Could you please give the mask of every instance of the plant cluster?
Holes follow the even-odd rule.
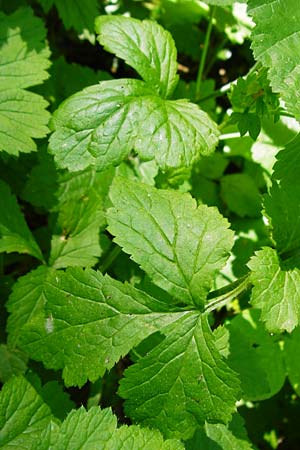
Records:
[[[300,384],[300,125],[300,11],[295,0],[147,0],[65,0],[1,0],[0,23],[0,259],[1,324],[0,367],[0,447],[39,450],[90,449],[207,450],[299,449],[300,439],[298,427]]]

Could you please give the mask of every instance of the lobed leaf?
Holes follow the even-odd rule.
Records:
[[[35,272],[27,275],[17,284],[8,305],[12,315],[9,327],[10,333],[15,334],[17,319],[21,324],[19,346],[27,352],[32,358],[42,361],[48,368],[63,369],[63,375],[66,385],[82,385],[88,380],[95,381],[109,369],[123,356],[142,340],[166,324],[171,322],[185,313],[179,311],[172,314],[169,306],[128,285],[121,283],[90,269],[84,271],[78,268],[69,268],[66,272],[50,271],[44,281],[35,292],[38,309],[32,311],[24,325],[23,315],[20,319],[20,309],[28,308],[28,299],[22,295],[24,285],[29,286],[36,276]],[[29,298],[34,298],[33,292]]]
[[[214,338],[207,321],[207,316],[192,312],[184,316],[164,330],[166,338],[145,356],[125,371],[125,377],[121,380],[119,392],[122,397],[126,399],[125,406],[126,413],[133,419],[144,425],[157,428],[167,437],[179,437],[186,440],[191,437],[198,425],[205,421],[228,423],[235,408],[236,398],[239,392],[239,381],[237,376],[226,364],[215,347]]]
[[[205,112],[201,111],[197,106],[184,100],[166,101],[153,94],[153,89],[140,80],[124,79],[100,82],[99,85],[90,87],[67,99],[54,114],[53,123],[56,132],[51,136],[49,149],[54,155],[59,166],[73,170],[81,170],[93,164],[98,170],[103,170],[111,166],[120,164],[123,159],[127,157],[132,149],[136,150],[142,159],[155,159],[161,168],[189,165],[199,158],[200,153],[207,154],[213,151],[217,141],[218,132],[216,126]]]
[[[208,293],[212,287],[216,272],[222,268],[226,261],[233,243],[233,233],[228,228],[228,222],[218,212],[215,208],[210,208],[205,205],[197,206],[195,200],[189,195],[173,191],[161,190],[119,177],[114,180],[110,195],[114,208],[108,210],[108,230],[115,236],[115,240],[149,275],[155,283],[175,297],[178,301],[203,307]]]

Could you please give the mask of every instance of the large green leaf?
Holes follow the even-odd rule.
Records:
[[[300,361],[298,357],[300,349],[300,330],[298,326],[291,334],[286,334],[284,337],[284,349],[283,354],[286,366],[287,375],[291,384],[299,396],[300,394]]]
[[[21,152],[30,152],[37,149],[32,139],[44,137],[48,131],[47,125],[50,116],[46,110],[47,102],[39,95],[22,90],[25,88],[39,84],[48,77],[46,70],[50,64],[49,58],[50,54],[49,50],[45,43],[46,31],[42,21],[33,15],[31,8],[21,8],[9,17],[0,12],[0,151],[4,151],[17,156]]]
[[[281,262],[275,250],[267,247],[257,252],[251,259],[247,266],[251,269],[251,280],[254,286],[252,292],[251,301],[253,305],[261,310],[261,320],[265,322],[268,330],[272,332],[279,332],[286,331],[290,332],[299,324],[300,314],[300,270],[287,263]]]
[[[103,276],[100,272],[71,268],[65,272],[51,271],[35,291],[38,308],[32,312],[33,304],[31,306],[31,314],[27,316],[27,324],[23,322],[24,315],[21,318],[18,310],[28,308],[28,298],[22,296],[24,285],[29,287],[35,273],[26,275],[16,286],[9,303],[9,308],[15,320],[11,319],[9,327],[10,334],[20,333],[19,346],[27,352],[32,358],[43,361],[47,368],[62,369],[66,385],[83,385],[88,379],[95,381],[109,369],[134,346],[161,327],[175,320],[184,312],[171,313],[167,305],[130,286]],[[16,331],[17,320],[24,326]],[[35,298],[32,292],[30,299]]]
[[[96,21],[96,32],[100,34],[98,39],[105,49],[113,53],[118,57],[123,59],[138,72],[147,84],[153,86],[153,89],[164,98],[171,95],[178,81],[177,68],[177,54],[174,42],[169,32],[165,30],[156,22],[147,20],[141,21],[132,18],[121,16],[99,16]]]
[[[163,341],[135,364],[125,371],[125,378],[121,380],[119,392],[122,397],[126,399],[125,410],[130,417],[144,425],[157,428],[167,437],[180,437],[184,439],[190,438],[199,424],[206,420],[210,422],[229,422],[235,407],[235,403],[239,390],[239,381],[237,376],[226,364],[215,347],[214,338],[207,321],[207,316],[191,312],[184,316],[164,330],[167,336]]]
[[[2,450],[16,449],[20,450],[37,449],[37,443],[42,432],[48,425],[52,417],[51,411],[29,382],[25,378],[21,377],[13,377],[4,385],[0,394],[0,446]]]
[[[123,426],[117,429],[117,419],[112,413],[110,409],[106,409],[102,410],[98,407],[92,407],[89,411],[85,411],[84,408],[71,412],[61,426],[59,432],[55,431],[55,443],[50,448],[54,450],[87,450],[91,449],[120,450],[183,450],[183,444],[174,439],[164,441],[160,433],[156,430],[150,430],[141,428],[137,426]]]
[[[0,207],[0,252],[8,252],[6,253],[15,252],[29,254],[43,261],[43,257],[41,251],[27,225],[21,212],[15,196],[11,192],[8,185],[1,180],[0,181],[0,196],[1,200]]]
[[[197,106],[184,100],[171,101],[162,99],[153,93],[153,89],[140,80],[134,80],[124,79],[101,82],[78,93],[63,102],[54,115],[53,120],[55,131],[50,140],[50,150],[54,155],[59,166],[74,170],[80,170],[92,165],[96,166],[99,170],[103,170],[113,165],[118,165],[129,153],[134,148],[143,159],[155,159],[162,168],[189,165],[199,158],[201,153],[206,154],[212,152],[217,142],[218,131],[216,126],[205,112],[201,111]]]
[[[300,58],[299,54],[300,38],[300,11],[297,0],[248,0],[248,10],[256,25],[252,33],[252,46],[254,53],[255,59],[263,64],[264,66],[269,68],[269,78],[274,91],[280,93],[286,104],[288,110],[298,118],[300,117],[300,99],[299,95],[300,79]]]
[[[222,268],[226,261],[233,243],[233,233],[228,228],[228,223],[215,208],[210,208],[205,205],[201,205],[197,208],[195,200],[188,194],[184,194],[174,191],[160,190],[143,184],[130,181],[120,177],[115,179],[110,195],[114,208],[108,211],[109,231],[115,236],[115,240],[151,277],[155,283],[181,301],[203,307],[207,294],[212,287],[216,272]]]

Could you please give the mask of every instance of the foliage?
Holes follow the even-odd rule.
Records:
[[[293,421],[299,408],[300,367],[296,356],[300,348],[300,197],[299,56],[299,14],[295,0],[248,0],[247,4],[231,0],[89,1],[85,2],[48,0],[9,1],[0,1],[0,252],[1,331],[0,338],[0,447],[24,449],[203,449],[208,450],[299,449],[300,433]],[[278,414],[278,403],[285,413]]]

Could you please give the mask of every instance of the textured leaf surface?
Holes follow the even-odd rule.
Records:
[[[278,343],[265,329],[263,323],[259,321],[260,314],[258,310],[245,310],[234,318],[227,326],[230,334],[229,343],[229,352],[228,363],[233,370],[238,373],[243,393],[243,399],[253,401],[263,400],[271,397],[277,393],[283,386],[285,379],[285,368],[281,350]]]
[[[66,167],[70,170],[81,170],[90,165],[94,165],[101,170],[113,165],[118,165],[129,153],[134,148],[143,159],[155,159],[162,168],[189,165],[199,158],[200,153],[207,154],[213,151],[217,141],[218,131],[216,126],[205,112],[201,111],[197,106],[184,100],[170,101],[164,100],[153,94],[153,89],[140,80],[122,80],[102,81],[98,85],[87,88],[63,102],[54,115],[53,122],[55,131],[50,140],[50,150],[55,156],[57,163],[62,167]]]
[[[46,31],[42,20],[33,15],[32,9],[27,7],[19,9],[11,15],[7,16],[0,11],[0,89],[24,88],[39,84],[49,76],[46,70],[50,65],[49,57],[50,53],[49,48],[45,45]]]
[[[251,279],[254,286],[252,292],[251,301],[254,307],[261,309],[261,318],[266,324],[267,329],[272,332],[292,331],[299,324],[300,304],[300,273],[299,269],[291,267],[281,262],[275,250],[266,247],[262,250],[257,252],[251,259],[247,266],[252,270]]]
[[[300,12],[297,1],[293,0],[248,0],[248,10],[256,25],[252,33],[252,46],[256,60],[262,63],[264,66],[269,68],[269,78],[274,91],[280,93],[287,106],[288,110],[298,118],[300,117],[300,99],[299,95],[300,79],[300,58],[298,49],[300,44]]]
[[[228,222],[220,215],[216,209],[201,205],[197,208],[195,200],[188,195],[172,191],[160,190],[143,184],[130,181],[120,177],[115,179],[110,195],[114,208],[108,211],[109,231],[115,236],[115,240],[151,277],[155,283],[181,301],[203,305],[207,295],[212,286],[215,274],[225,263],[233,243],[233,234],[228,228]]]
[[[4,151],[17,156],[21,152],[30,152],[37,149],[32,139],[44,137],[48,131],[47,125],[50,115],[45,109],[48,103],[39,95],[22,90],[25,88],[39,84],[48,77],[46,70],[50,64],[49,58],[50,54],[49,50],[45,43],[46,31],[42,21],[33,15],[31,8],[21,8],[9,17],[0,12],[0,151]]]
[[[59,212],[51,244],[51,251],[49,260],[49,264],[56,268],[72,266],[78,266],[85,267],[94,265],[97,261],[102,252],[99,234],[101,229],[105,227],[104,205],[108,188],[112,178],[113,172],[108,172],[96,173],[95,170],[88,169],[82,172],[77,172],[74,174],[66,174],[60,181],[60,187],[57,195],[59,199],[59,206],[56,208]]]
[[[51,412],[49,408],[43,401],[29,382],[24,377],[12,377],[4,386],[0,394],[0,447],[3,449],[16,449],[20,450],[37,449],[36,444],[42,431],[50,423],[51,417]]]
[[[1,200],[0,207],[0,252],[8,252],[6,253],[14,252],[30,254],[38,259],[43,260],[43,257],[39,248],[34,238],[29,229],[21,212],[15,196],[11,192],[7,184],[0,180],[0,196]]]
[[[17,344],[22,329],[24,325],[37,315],[38,317],[42,312],[46,301],[45,294],[45,288],[46,280],[51,270],[46,268],[45,266],[42,266],[18,279],[18,281],[14,284],[12,292],[6,306],[10,314],[7,328],[9,335],[9,343],[13,345]]]
[[[66,385],[82,385],[89,379],[93,382],[123,356],[127,354],[132,347],[164,325],[170,323],[183,313],[170,314],[170,310],[167,305],[130,286],[103,276],[100,272],[70,268],[66,272],[52,271],[42,286],[44,301],[44,310],[40,309],[29,318],[27,324],[22,327],[20,345],[33,359],[42,360],[47,367],[57,369],[62,368]],[[15,313],[14,308],[17,303],[10,299],[10,310]],[[14,294],[17,299],[21,295],[20,290],[15,290]]]
[[[86,450],[90,449],[123,450],[184,450],[183,444],[173,439],[164,441],[161,435],[158,431],[145,429],[135,426],[123,426],[117,429],[117,420],[109,408],[102,410],[98,407],[94,407],[85,412],[84,408],[71,412],[60,428],[59,432],[55,437],[55,442],[53,446],[53,450]]]
[[[144,425],[157,428],[167,437],[179,437],[186,439],[192,436],[198,424],[205,421],[220,422],[228,422],[235,407],[235,403],[239,390],[239,381],[237,376],[225,363],[214,345],[214,338],[207,322],[207,317],[191,312],[170,326],[166,333],[167,337],[147,355],[125,371],[125,377],[121,381],[119,392],[122,397],[126,399],[125,410],[132,419],[138,421]]]
[[[36,145],[32,139],[45,137],[48,131],[47,124],[51,115],[45,109],[48,104],[42,97],[34,93],[19,89],[7,89],[2,90],[0,85],[0,151],[4,150],[10,154],[17,155],[21,152],[27,153],[36,150]]]
[[[118,57],[123,59],[138,72],[148,85],[152,85],[156,92],[164,98],[169,96],[173,91],[178,81],[177,68],[177,54],[175,45],[170,33],[162,28],[157,22],[147,20],[141,21],[132,18],[121,16],[99,16],[96,21],[96,31],[99,35],[98,39],[105,49],[113,53]]]

